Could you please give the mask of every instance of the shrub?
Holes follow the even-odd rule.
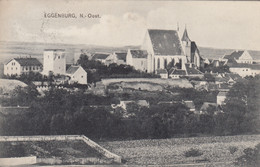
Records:
[[[236,160],[235,164],[239,166],[254,167],[259,167],[260,163],[260,143],[254,148],[248,148],[244,149],[244,155],[243,155],[236,159]]]
[[[202,155],[203,153],[198,149],[191,148],[190,150],[189,148],[189,150],[185,152],[185,157],[197,157]]]
[[[229,149],[230,153],[233,154],[238,150],[238,148],[234,146],[230,146]]]

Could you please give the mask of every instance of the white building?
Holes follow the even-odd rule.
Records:
[[[65,50],[61,49],[45,49],[44,52],[43,59],[44,57],[43,64],[43,74],[48,76],[49,72],[53,72],[54,75],[59,74],[63,74],[63,76],[66,72],[66,63]]]
[[[80,84],[87,84],[87,72],[80,66],[72,66],[74,65],[70,66],[68,70],[66,71],[66,75],[70,77],[69,83],[70,81],[70,83],[74,83],[76,82]]]
[[[108,65],[114,63],[118,64],[118,65],[122,64],[126,64],[126,60],[127,52],[113,52],[113,53],[109,55],[106,59],[106,60],[105,64]]]
[[[42,68],[42,64],[40,63],[38,59],[34,58],[13,58],[4,65],[4,75],[18,75],[18,76],[22,74],[28,74],[30,72],[41,72]]]
[[[148,54],[148,67],[147,71],[150,72],[155,72],[155,70],[160,69],[166,69],[166,68],[169,63],[173,63],[174,66],[177,62],[181,64],[181,69],[184,69],[184,64],[187,63],[192,63],[197,67],[198,67],[202,66],[203,62],[198,49],[195,42],[190,40],[188,36],[187,30],[185,29],[182,39],[180,39],[178,32],[179,31],[173,30],[163,30],[149,29],[146,34],[145,37],[144,42],[142,46],[142,49],[147,50]]]
[[[129,49],[127,53],[126,59],[126,63],[129,65],[133,66],[136,70],[147,71],[148,67],[148,54],[146,50],[139,50]]]
[[[102,62],[103,64],[107,64],[106,63],[107,58],[110,56],[110,53],[96,53],[94,54],[93,54],[91,59],[94,60]]]
[[[244,50],[246,51],[235,51],[233,52],[229,55],[225,55],[222,59],[226,60],[224,59],[226,59],[228,64],[230,65],[231,64],[238,63],[253,64],[253,60],[252,56],[247,52],[249,51]]]
[[[250,76],[254,76],[260,74],[260,65],[258,64],[244,64],[240,63],[242,64],[234,64],[230,65],[230,69],[229,67],[230,72],[237,74],[238,74],[242,77]]]
[[[217,96],[217,105],[221,105],[226,104],[224,102],[226,98],[227,92],[219,92]]]

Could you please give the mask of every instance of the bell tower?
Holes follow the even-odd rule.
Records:
[[[182,42],[182,44],[185,49],[185,55],[187,58],[188,62],[191,62],[191,40],[189,38],[186,27],[185,25],[185,29],[181,40]]]

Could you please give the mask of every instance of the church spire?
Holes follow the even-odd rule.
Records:
[[[186,27],[186,26],[185,24],[185,29],[182,37],[182,41],[190,42],[192,40],[189,39]]]

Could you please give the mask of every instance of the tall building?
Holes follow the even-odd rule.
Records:
[[[185,63],[192,63],[197,67],[201,67],[202,58],[201,57],[198,49],[195,42],[190,40],[188,36],[187,29],[185,28],[182,38],[179,37],[179,32],[175,30],[148,29],[145,37],[144,42],[141,48],[144,50],[147,50],[148,53],[147,64],[148,65],[147,70],[149,72],[154,72],[158,69],[166,69],[168,64],[172,63],[173,65],[180,64],[180,69],[185,70]]]
[[[46,49],[44,50],[43,59],[43,74],[47,75],[50,73],[48,72],[53,72],[54,75],[59,74],[65,74],[66,72],[66,63],[65,50],[63,49]]]

